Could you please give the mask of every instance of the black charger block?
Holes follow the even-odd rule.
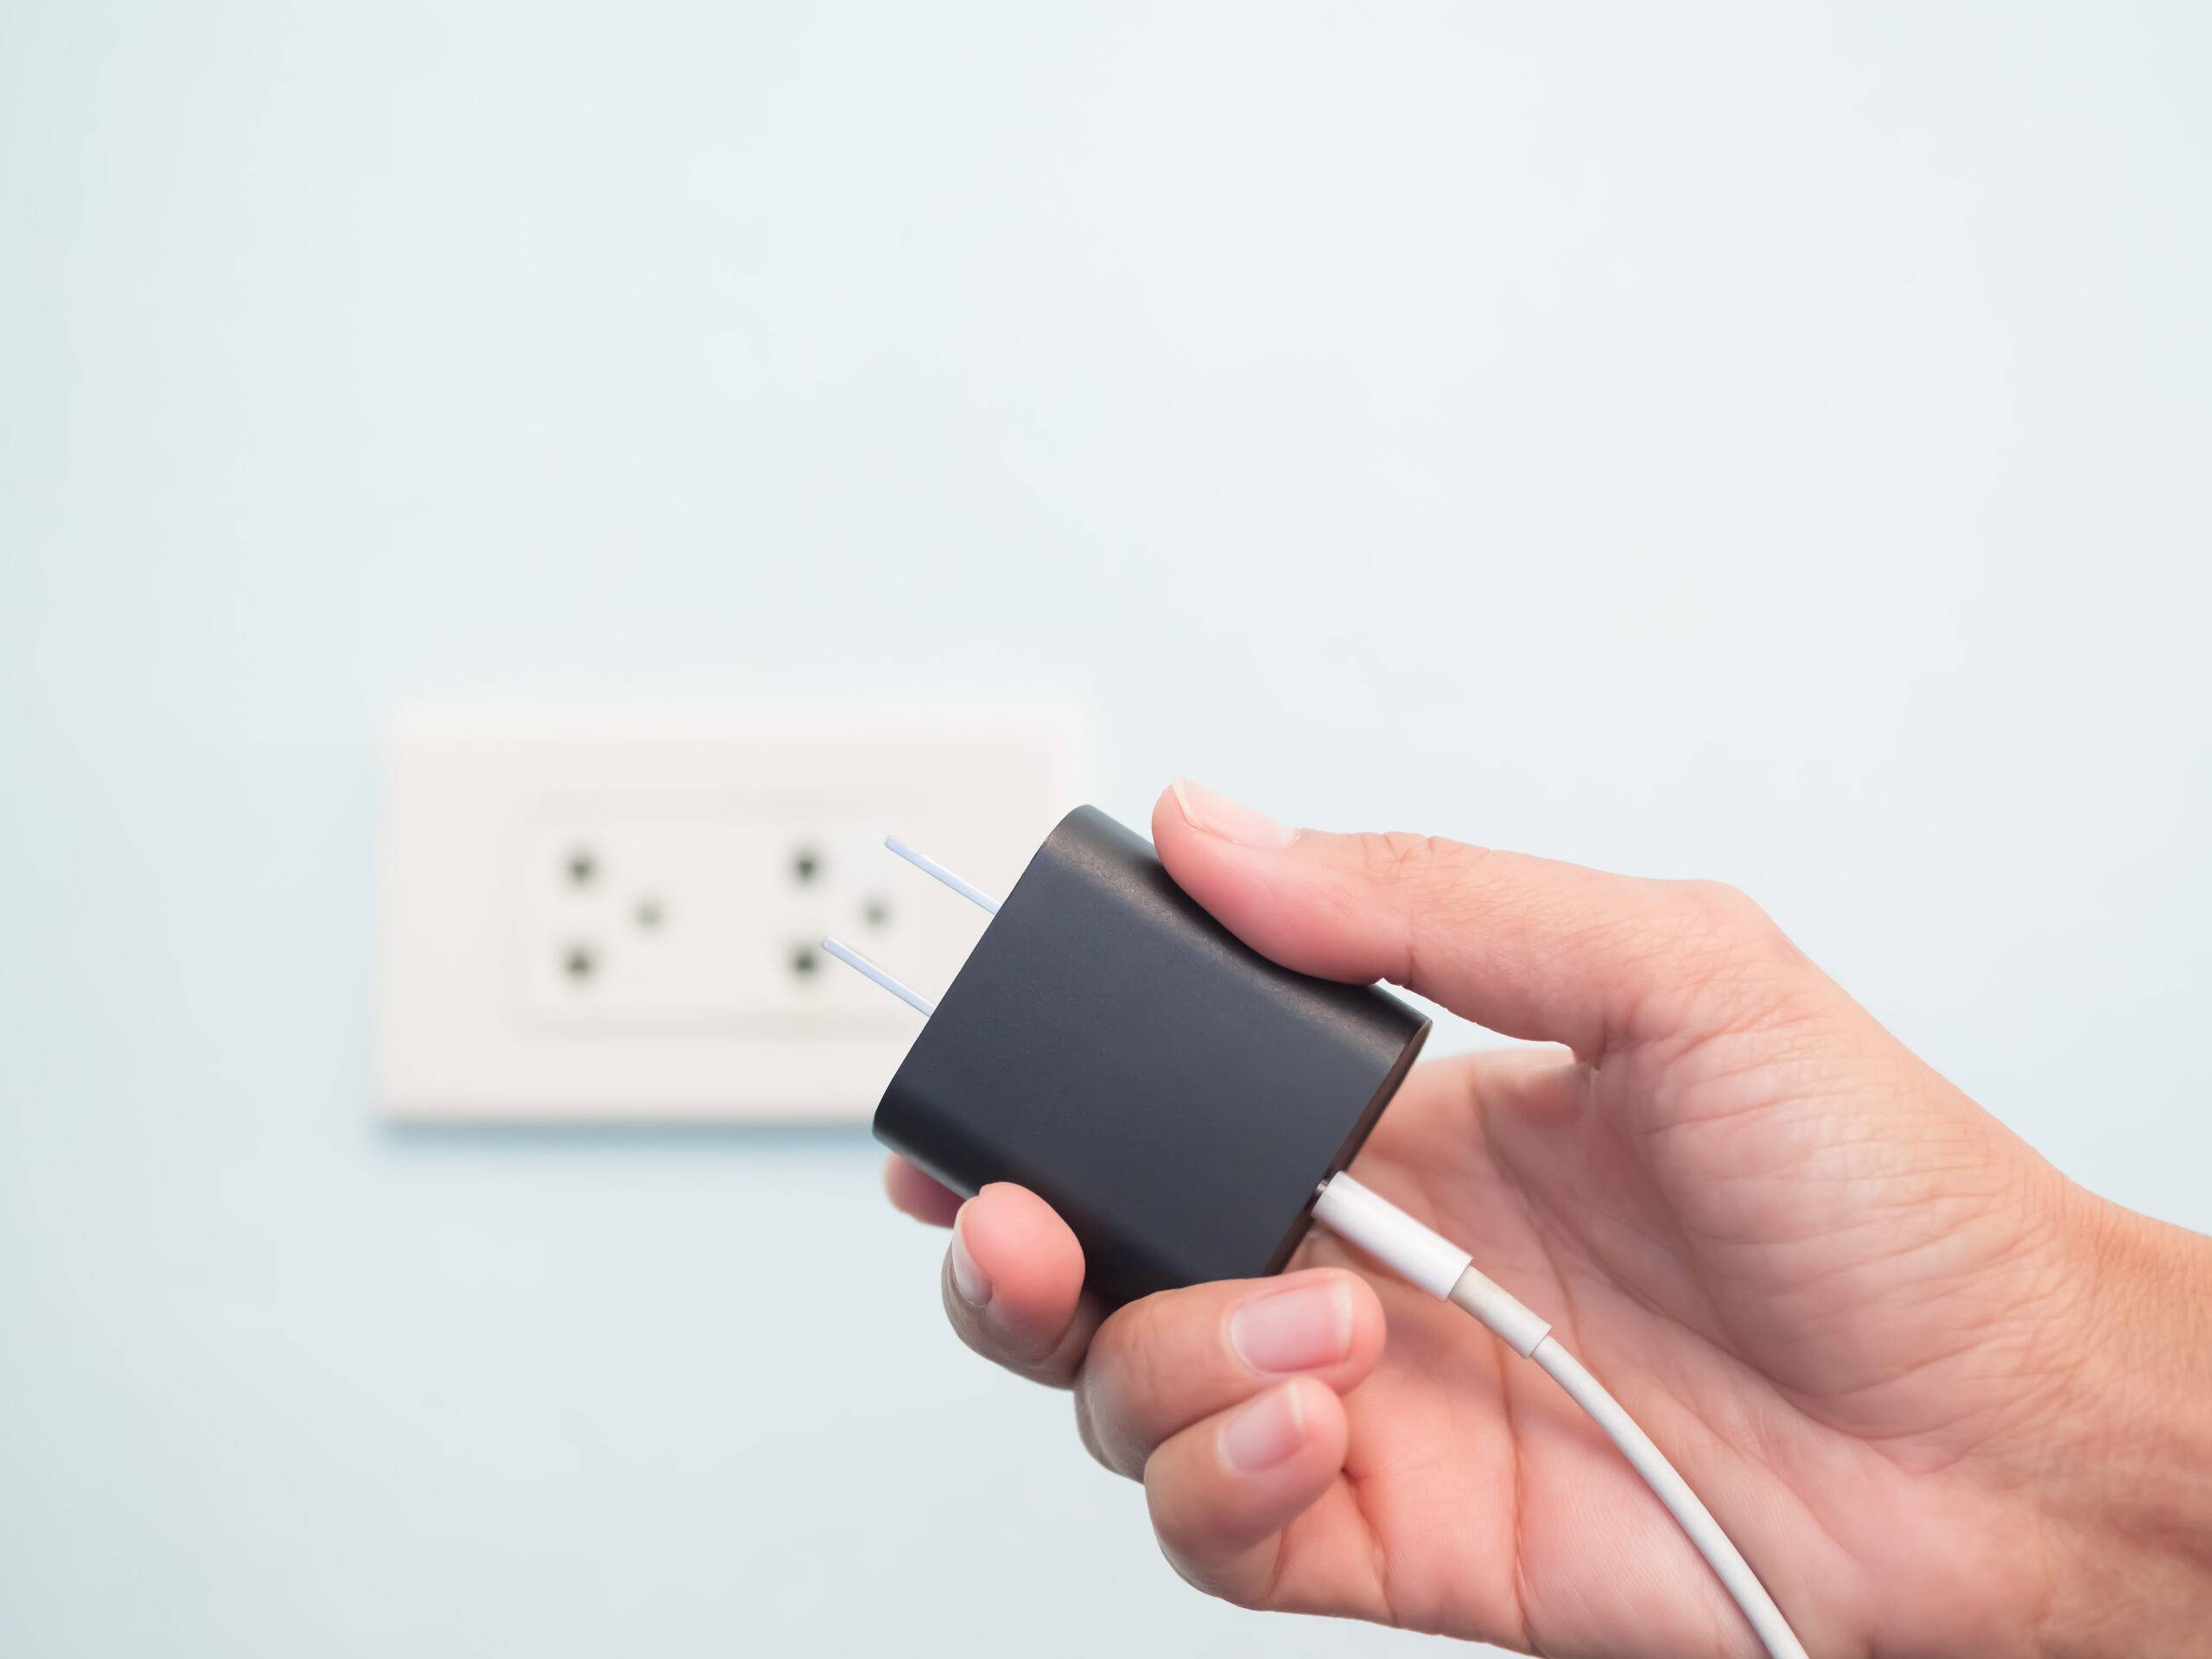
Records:
[[[1395,1093],[1427,1036],[1430,1021],[1381,988],[1318,980],[1271,963],[1237,940],[1176,886],[1146,840],[1093,807],[1071,811],[1045,842],[929,1020],[886,1092],[873,1122],[877,1138],[963,1196],[996,1180],[1019,1183],[1042,1196],[1070,1224],[1084,1250],[1087,1287],[1112,1306],[1165,1287],[1279,1272],[1303,1237],[1319,1185],[1351,1161]]]

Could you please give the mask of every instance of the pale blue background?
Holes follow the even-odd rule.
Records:
[[[1104,805],[1132,817],[1181,769],[1308,822],[1428,827],[1644,871],[1726,875],[1749,888],[1902,1033],[2079,1177],[2140,1207],[2212,1224],[2202,1069],[2212,363],[2208,16],[2199,6],[1530,6],[161,4],[7,0],[0,44],[0,1650],[19,1654],[1370,1653],[1423,1645],[1346,1626],[1260,1621],[1199,1602],[1154,1556],[1138,1493],[1087,1466],[1058,1399],[968,1363],[935,1315],[931,1243],[880,1206],[861,1134],[388,1134],[368,1110],[373,728],[390,703],[468,692],[1044,690],[1094,709]]]

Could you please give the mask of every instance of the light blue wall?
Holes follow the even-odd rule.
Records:
[[[2207,749],[2212,242],[2202,7],[1408,6],[104,5],[15,0],[0,19],[0,1642],[8,1654],[1374,1653],[1421,1645],[1341,1626],[1262,1623],[1198,1602],[1154,1557],[1139,1494],[1088,1467],[1053,1397],[968,1363],[934,1313],[932,1243],[880,1206],[860,1134],[390,1134],[367,1109],[372,733],[390,702],[456,693],[1041,690],[1095,709],[1105,806],[1135,817],[1178,769],[1313,823],[1427,827],[1649,872],[1724,874],[1751,890],[1898,1031],[2080,1177],[2133,1204],[2206,1226]]]

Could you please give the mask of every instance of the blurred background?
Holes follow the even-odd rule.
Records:
[[[2212,912],[2208,782],[2212,13],[2189,5],[1086,5],[7,3],[0,11],[0,1641],[9,1654],[1407,1653],[1441,1643],[1205,1604],[1156,1559],[1139,1492],[1088,1465],[1064,1401],[970,1362],[935,1309],[938,1243],[882,1205],[864,1128],[400,1129],[378,1121],[372,1078],[378,727],[395,705],[438,698],[1048,699],[1087,711],[1098,803],[1137,824],[1173,771],[1305,823],[1427,829],[1643,873],[1722,876],[1746,888],[1900,1034],[2081,1180],[2142,1210],[2212,1226],[2200,1046]]]

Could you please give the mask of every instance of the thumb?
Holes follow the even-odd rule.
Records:
[[[1644,880],[1414,834],[1337,834],[1289,829],[1216,791],[1179,778],[1155,804],[1152,828],[1160,855],[1175,880],[1230,931],[1264,956],[1299,971],[1349,982],[1389,979],[1505,1035],[1564,1043],[1589,1058],[1657,1037],[1692,1035],[1782,1002],[1818,974],[1750,899],[1717,883]]]

